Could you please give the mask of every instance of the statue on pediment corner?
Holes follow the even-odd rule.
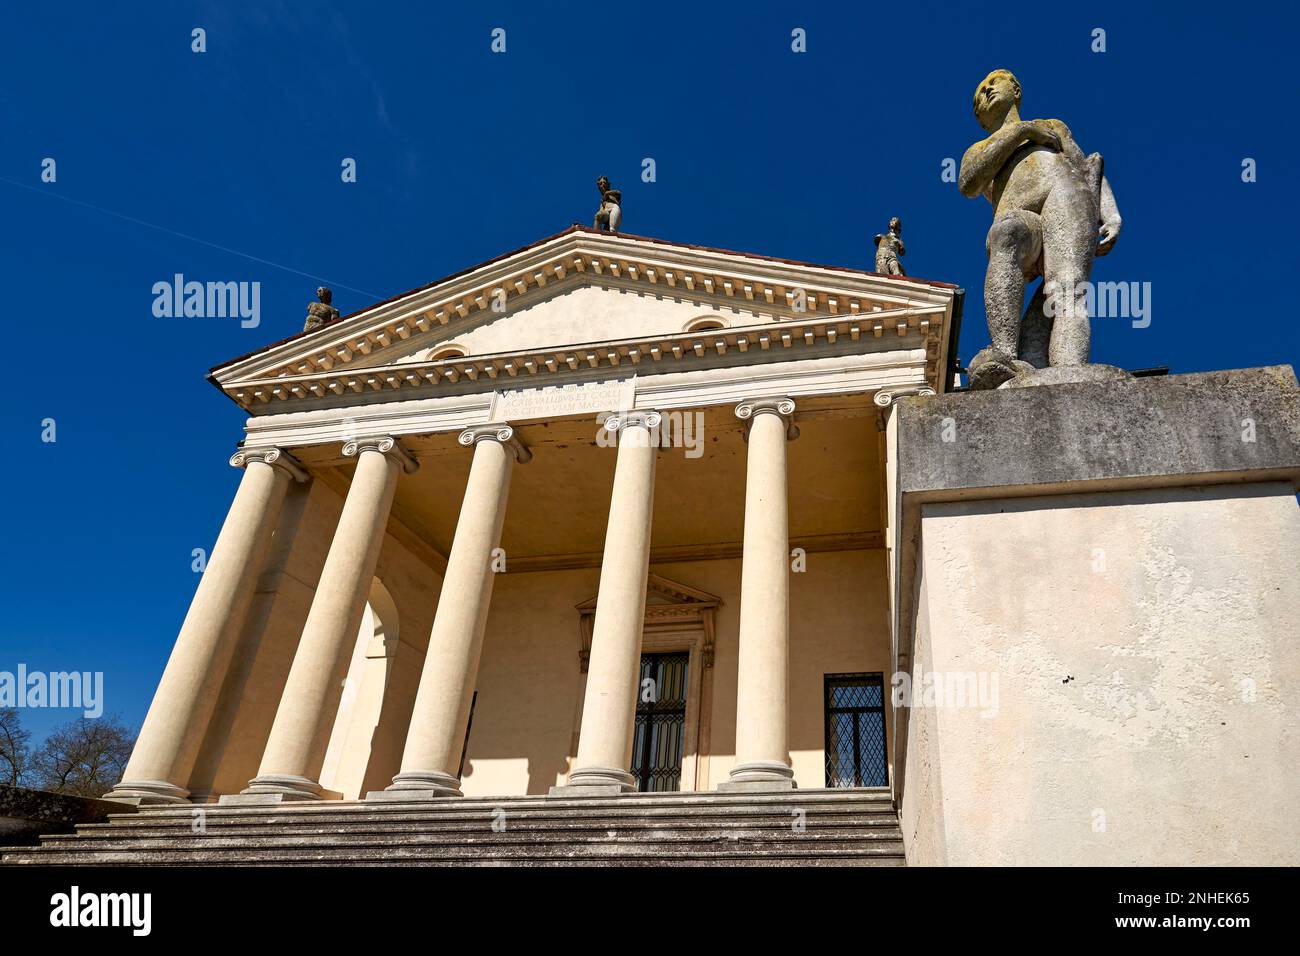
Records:
[[[337,319],[340,314],[338,309],[332,306],[332,291],[326,287],[320,287],[315,291],[319,301],[310,303],[303,330],[304,332],[316,329]]]
[[[875,260],[875,270],[878,274],[903,276],[907,275],[899,260],[905,255],[905,248],[901,236],[901,220],[897,217],[891,217],[887,234],[876,234],[874,241],[876,247]]]
[[[1022,120],[1019,113],[1022,89],[1012,72],[1000,69],[989,73],[976,88],[973,104],[976,120],[990,135],[970,147],[962,158],[958,181],[960,192],[969,199],[983,195],[993,205],[994,219],[986,239],[987,267],[984,298],[991,343],[969,363],[970,388],[979,389],[1127,378],[1129,374],[1115,367],[1090,363],[1089,289],[1094,257],[1108,255],[1120,234],[1121,218],[1099,154],[1085,155],[1064,123],[1057,119]],[[1026,282],[1043,278],[1022,317]]]
[[[621,219],[621,191],[612,188],[608,177],[602,175],[595,181],[601,194],[601,204],[595,217],[593,227],[602,231],[618,232]]]

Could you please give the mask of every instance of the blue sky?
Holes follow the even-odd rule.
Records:
[[[1175,372],[1296,362],[1300,349],[1294,294],[1297,152],[1294,11],[1204,4],[733,3],[693,4],[476,3],[454,12],[441,4],[233,2],[9,5],[0,17],[0,208],[8,361],[4,417],[6,501],[0,670],[103,670],[109,709],[138,725],[197,582],[191,549],[211,547],[240,475],[227,465],[245,415],[203,380],[207,368],[299,330],[312,290],[324,278],[345,313],[592,218],[601,172],[623,190],[625,232],[832,264],[871,268],[871,236],[901,215],[910,274],[962,284],[969,292],[959,356],[967,360],[988,341],[982,314],[983,241],[991,211],[941,179],[942,165],[982,135],[969,110],[974,86],[992,67],[1012,68],[1024,84],[1024,116],[1063,118],[1086,151],[1101,151],[1126,224],[1116,249],[1093,273],[1098,280],[1151,282],[1152,325],[1138,330],[1122,319],[1096,323],[1093,360],[1134,368],[1166,364]],[[151,287],[178,272],[193,280],[261,282],[261,322],[153,317]],[[27,711],[27,725],[39,735],[70,712]],[[190,52],[193,28],[207,30],[207,53]],[[342,158],[357,160],[357,183],[341,182]],[[491,53],[491,30],[506,29],[506,53]],[[1258,182],[1242,183],[1241,161],[1256,159]],[[807,53],[791,52],[792,29],[806,30]],[[644,157],[656,160],[657,182],[639,180]],[[41,443],[44,418],[56,419],[57,442]],[[56,159],[57,182],[40,181],[44,158]],[[1106,53],[1090,51],[1096,27],[1106,30]]]

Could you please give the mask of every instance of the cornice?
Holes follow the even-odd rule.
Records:
[[[251,379],[234,379],[222,385],[238,403],[255,412],[268,406],[290,408],[298,401],[377,393],[402,393],[392,399],[437,394],[438,386],[468,382],[495,389],[513,378],[540,385],[553,377],[572,378],[574,372],[607,372],[630,367],[652,373],[700,366],[702,362],[735,361],[723,357],[750,354],[755,364],[841,349],[844,342],[857,343],[867,338],[898,340],[898,348],[925,348],[928,377],[933,382],[941,375],[941,337],[948,306],[937,305],[896,309],[854,317],[810,315],[787,321],[590,343],[552,348],[365,367],[349,366]]]
[[[926,384],[927,353],[919,348],[898,351],[802,358],[773,364],[719,367],[645,376],[626,366],[617,378],[628,385],[632,401],[627,409],[664,411],[736,404],[757,395],[780,395],[796,400],[829,395],[871,395],[881,389],[906,388]],[[291,404],[279,411],[247,419],[245,445],[250,448],[271,447],[294,448],[344,442],[358,434],[421,435],[462,431],[468,427],[506,421],[515,426],[538,418],[500,418],[494,407],[494,391],[472,393],[412,395],[407,401],[394,394],[392,400],[296,410]],[[525,384],[538,388],[556,383],[535,379],[513,385],[517,388]],[[588,381],[607,383],[611,377],[590,371]],[[586,418],[592,413],[584,412],[574,414]]]
[[[305,335],[296,336],[215,368],[211,376],[223,388],[235,378],[285,378],[365,364],[357,361],[411,337],[491,309],[499,294],[518,305],[554,291],[557,285],[597,279],[601,282],[722,302],[745,303],[778,319],[813,314],[857,316],[903,308],[939,305],[948,310],[958,290],[947,284],[886,277],[853,269],[815,265],[616,234],[572,230],[425,287],[408,292]],[[806,312],[794,311],[799,291],[806,295]]]

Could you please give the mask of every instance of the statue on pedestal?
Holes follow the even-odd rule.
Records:
[[[593,222],[594,227],[602,231],[617,232],[621,221],[621,191],[612,188],[609,179],[603,175],[598,178],[596,183],[601,194],[601,204]]]
[[[1021,85],[1008,70],[994,70],[978,85],[974,98],[975,117],[991,135],[968,148],[961,162],[958,185],[965,197],[985,196],[994,208],[994,220],[986,241],[988,264],[985,285],[985,307],[991,341],[969,364],[970,385],[976,389],[1128,377],[1120,368],[1089,364],[1090,327],[1087,307],[1089,282],[1094,257],[1109,254],[1120,234],[1121,218],[1099,154],[1085,155],[1062,120],[1053,119],[1024,121],[1020,117]],[[1043,280],[1021,320],[1026,280],[1041,276]]]
[[[901,235],[901,220],[897,217],[890,218],[888,234],[876,234],[874,241],[876,247],[875,262],[875,271],[880,274],[905,276],[906,274],[899,259],[905,255],[905,250]]]
[[[311,331],[337,319],[340,313],[338,309],[332,306],[332,291],[326,287],[320,287],[316,291],[319,301],[310,303],[303,331]]]

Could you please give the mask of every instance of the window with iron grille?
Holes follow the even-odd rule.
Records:
[[[676,791],[680,789],[687,695],[689,654],[683,652],[643,654],[641,658],[631,766],[630,771],[637,781],[637,790],[644,792]]]
[[[831,788],[874,787],[888,786],[888,772],[885,731],[883,674],[879,673],[825,674],[825,735],[826,787]]]

